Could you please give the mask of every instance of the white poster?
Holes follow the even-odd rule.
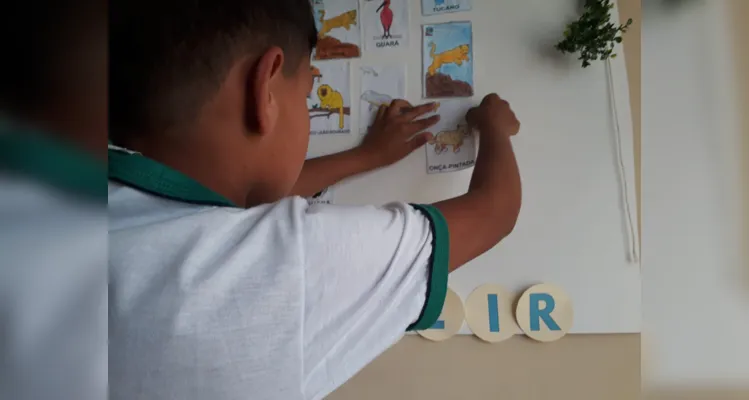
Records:
[[[471,101],[461,100],[449,100],[440,103],[437,112],[441,117],[440,121],[430,130],[435,133],[426,146],[427,156],[427,174],[453,172],[472,167],[475,163],[477,150],[475,136],[473,132],[468,127],[465,121],[465,115],[472,105]]]
[[[318,38],[316,47],[313,52],[313,60],[324,60],[346,58],[356,58],[360,56],[360,44],[361,40],[359,19],[358,0],[312,0],[315,22],[318,32]],[[254,0],[258,1],[273,1],[271,0]]]
[[[359,124],[359,132],[364,135],[373,122],[378,109],[383,105],[390,105],[391,101],[395,99],[405,99],[405,94],[406,64],[401,65],[383,66],[378,67],[370,66],[364,66],[359,68],[361,86]]]
[[[472,10],[471,9],[471,0],[422,0],[422,14],[426,16],[440,14]]]
[[[365,0],[363,4],[362,14],[360,19],[363,26],[364,34],[364,48],[369,51],[379,49],[399,48],[408,47],[409,41],[409,8],[407,0]]]
[[[312,90],[307,100],[310,122],[311,135],[326,134],[348,134],[352,131],[350,126],[351,112],[349,63],[345,61],[315,62],[312,67],[314,81]]]

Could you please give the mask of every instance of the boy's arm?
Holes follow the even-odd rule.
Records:
[[[328,187],[333,185],[338,182],[351,176],[360,174],[380,167],[373,158],[368,156],[369,155],[358,147],[353,149],[330,155],[307,160],[304,165],[299,177],[292,191],[292,195],[304,197],[310,197]]]
[[[354,149],[306,161],[291,194],[308,198],[346,178],[392,164],[400,160],[425,144],[431,134],[427,132],[416,134],[432,126],[440,120],[438,115],[423,119],[416,118],[434,110],[435,102],[413,107],[405,100],[394,100],[389,108],[384,106],[380,108],[373,124],[361,144]]]
[[[447,291],[449,237],[446,226],[438,211],[430,206],[414,206],[399,202],[380,206],[352,206],[319,204],[308,207],[298,219],[304,245],[304,282],[303,364],[305,398],[323,398],[402,337],[407,329],[422,330],[431,327],[439,317]]]
[[[517,164],[510,138],[518,132],[520,124],[506,101],[502,100],[495,94],[490,94],[484,98],[480,106],[469,111],[467,117],[469,124],[478,128],[480,132],[480,144],[478,157],[474,169],[468,192],[461,196],[433,204],[443,215],[447,223],[450,234],[450,272],[492,248],[512,231],[518,218],[521,202],[521,183]]]
[[[479,108],[472,109],[467,116],[468,122],[479,129],[482,135],[478,159],[468,194],[431,205],[413,205],[394,203],[380,207],[360,207],[337,205],[319,205],[307,207],[298,219],[304,248],[304,292],[303,353],[304,392],[308,398],[322,398],[402,337],[406,329],[421,330],[430,328],[439,318],[447,291],[448,272],[491,248],[512,230],[520,207],[520,179],[509,137],[518,132],[519,125],[508,105],[495,95],[486,97]],[[391,110],[391,117],[400,113]]]

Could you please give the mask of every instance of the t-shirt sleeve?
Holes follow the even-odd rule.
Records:
[[[441,213],[433,206],[393,203],[382,207],[360,207],[329,205],[312,205],[303,216],[304,236],[305,294],[303,346],[304,354],[304,390],[307,398],[318,398],[335,389],[402,337],[406,330],[422,330],[431,327],[440,315],[447,291],[449,236],[446,223]]]

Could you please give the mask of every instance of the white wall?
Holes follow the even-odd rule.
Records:
[[[724,0],[696,0],[687,2],[679,9],[664,9],[656,6],[652,0],[643,0],[642,63],[642,133],[643,306],[645,335],[643,346],[647,377],[653,384],[672,385],[745,385],[749,377],[749,288],[746,277],[748,260],[741,260],[741,211],[742,179],[740,173],[740,130],[731,47],[728,34],[729,24]]]

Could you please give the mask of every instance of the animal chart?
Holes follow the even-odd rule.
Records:
[[[470,22],[450,22],[450,23],[423,25],[423,83],[424,97],[428,98],[451,97],[469,97],[473,95],[473,57],[472,28]]]
[[[465,115],[472,105],[470,101],[458,100],[452,100],[440,103],[437,113],[441,116],[440,120],[432,129],[433,135],[428,142],[426,147],[427,155],[427,174],[452,172],[461,170],[471,167],[475,164],[477,150],[475,136],[465,121]]]
[[[471,0],[422,0],[422,14],[426,16],[453,12],[466,11],[471,9]]]
[[[362,21],[364,32],[364,46],[365,50],[385,49],[394,48],[406,48],[409,44],[409,9],[407,0],[365,0],[363,4],[361,21]]]
[[[359,23],[358,0],[313,0],[313,8],[318,35],[317,45],[313,53],[313,59],[322,60],[346,58],[355,58],[360,56],[360,28]]]
[[[379,67],[365,66],[359,68],[361,87],[359,121],[359,132],[362,134],[366,133],[368,128],[373,122],[378,109],[383,105],[390,105],[392,99],[405,98],[405,89],[406,65],[392,65]]]
[[[311,135],[328,134],[347,134],[351,133],[350,122],[350,92],[349,63],[345,61],[332,61],[328,62],[316,63],[312,65],[313,81],[313,87],[307,100],[310,122]]]

